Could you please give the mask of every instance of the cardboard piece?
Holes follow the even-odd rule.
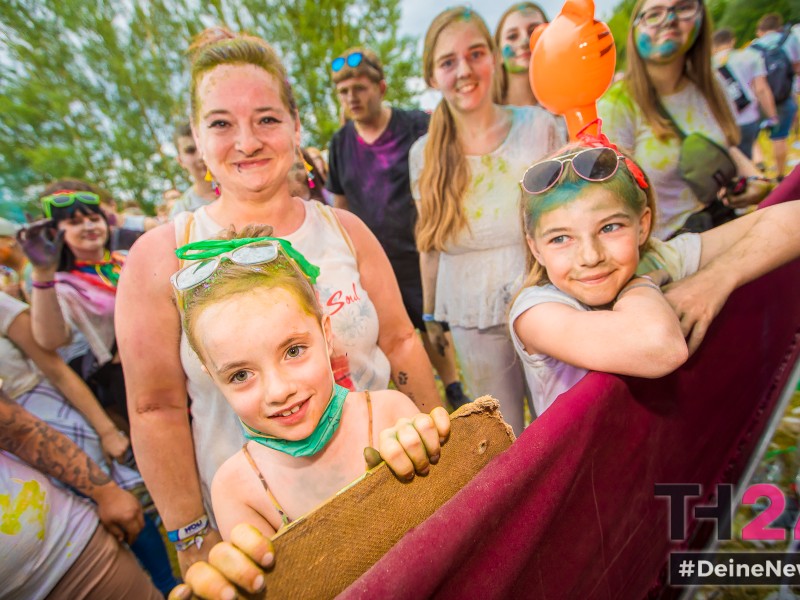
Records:
[[[359,577],[401,539],[407,531],[421,523],[465,485],[496,456],[508,448],[515,439],[512,430],[502,419],[497,401],[486,395],[460,408],[451,415],[451,437],[442,448],[439,463],[432,466],[428,475],[405,482],[399,481],[384,463],[373,469],[311,513],[297,520],[273,537],[276,558],[274,568],[267,573],[265,598],[333,598]]]

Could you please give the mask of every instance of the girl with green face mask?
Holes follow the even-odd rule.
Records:
[[[246,442],[242,449],[222,465],[213,479],[211,493],[214,512],[223,540],[228,538],[232,526],[246,521],[267,536],[311,510],[356,479],[365,469],[365,447],[375,447],[399,477],[411,479],[415,473],[425,474],[438,460],[441,444],[449,435],[450,419],[442,407],[428,415],[420,413],[410,398],[397,391],[351,392],[335,383],[330,360],[332,337],[329,316],[322,311],[312,285],[320,271],[287,241],[246,229],[243,239],[197,241],[175,251],[186,265],[171,278],[189,342],[202,361],[203,367],[238,415]]]

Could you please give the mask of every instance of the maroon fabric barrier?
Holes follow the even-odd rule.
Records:
[[[678,372],[659,380],[628,379],[592,372],[522,433],[518,441],[418,528],[408,533],[393,549],[339,597],[344,598],[498,598],[642,598],[657,587],[669,550],[687,546],[669,541],[667,500],[653,496],[655,483],[700,483],[706,491],[715,483],[738,481],[796,361],[800,326],[800,261],[795,262],[735,292],[710,330],[700,350]]]
[[[800,166],[793,168],[793,171],[786,176],[781,184],[775,188],[759,206],[761,208],[782,202],[800,199]]]

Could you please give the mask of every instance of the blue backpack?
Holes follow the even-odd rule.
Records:
[[[766,48],[755,42],[751,46],[760,52],[764,59],[767,72],[767,80],[773,94],[776,104],[781,104],[791,97],[793,84],[794,74],[793,66],[788,56],[782,47],[791,32],[787,29],[783,34],[777,45]]]

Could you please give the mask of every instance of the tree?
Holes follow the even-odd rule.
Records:
[[[752,2],[748,0],[717,0],[725,5],[716,23],[721,27],[726,27],[732,30],[739,46],[745,45],[755,38],[755,28],[760,18],[764,15],[771,12],[780,14],[786,23],[795,23],[800,21],[800,3],[796,0],[770,0],[764,3]]]
[[[184,53],[191,38],[207,25],[223,24],[258,35],[272,43],[284,59],[298,99],[305,142],[324,146],[338,126],[338,108],[328,65],[349,46],[368,45],[383,58],[389,83],[388,101],[409,105],[412,94],[405,81],[417,69],[413,57],[413,39],[398,37],[399,0],[318,0],[207,0],[153,0],[127,3],[108,0],[0,0],[0,102],[0,196],[30,201],[45,182],[64,177],[80,177],[110,189],[119,200],[155,201],[168,188],[188,185],[173,157],[171,133],[175,125],[188,117],[188,63]]]
[[[339,108],[331,78],[330,63],[351,46],[367,46],[381,56],[388,85],[387,101],[401,105],[411,105],[413,94],[407,84],[408,79],[419,71],[414,54],[414,39],[399,36],[400,0],[363,0],[359,2],[340,0],[243,0],[238,6],[246,9],[255,31],[274,45],[283,58],[293,82],[304,132],[304,143],[324,147],[339,126]]]
[[[200,27],[193,15],[161,0],[154,0],[145,5],[101,1],[88,3],[77,0],[3,0],[0,39],[8,66],[0,74],[0,142],[3,147],[0,162],[0,186],[24,194],[32,186],[62,177],[80,177],[114,190],[120,199],[152,200],[162,188],[174,186],[179,179],[179,168],[165,151],[173,121],[182,113],[183,95],[175,91],[187,89],[182,55],[186,38]]]

